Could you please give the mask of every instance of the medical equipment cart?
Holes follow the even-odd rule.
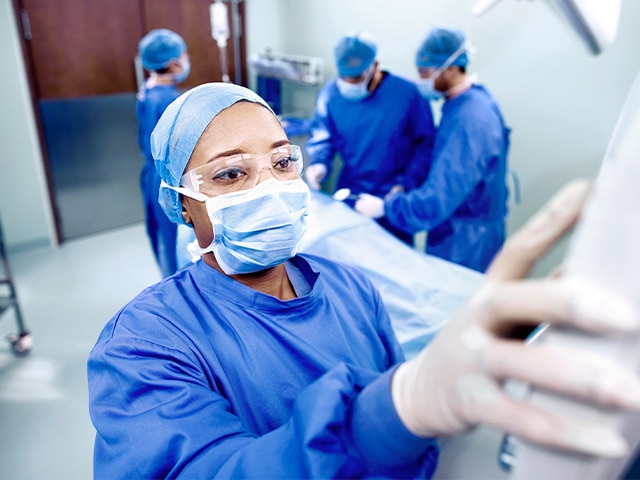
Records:
[[[0,279],[0,320],[9,309],[13,309],[15,318],[17,323],[18,332],[7,337],[11,347],[12,352],[17,356],[25,356],[31,351],[32,341],[30,334],[26,329],[23,321],[15,290],[7,257],[4,241],[2,227],[0,222],[0,256],[2,257],[3,275]]]

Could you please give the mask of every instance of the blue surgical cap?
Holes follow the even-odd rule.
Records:
[[[207,83],[194,88],[181,95],[166,108],[151,135],[151,149],[156,169],[162,180],[171,186],[179,186],[186,166],[199,139],[210,122],[223,110],[240,101],[248,101],[261,104],[273,112],[262,98],[252,91],[244,87],[228,83]],[[175,223],[184,223],[180,198],[176,191],[166,188],[160,188],[159,203],[171,221]]]
[[[138,45],[138,49],[142,62],[143,67],[149,70],[158,70],[167,67],[170,61],[177,58],[187,50],[186,44],[182,37],[173,31],[166,29],[154,29],[142,38]]]
[[[377,47],[373,40],[365,34],[350,34],[341,38],[334,49],[336,64],[339,76],[344,77],[357,77],[363,74],[366,69],[372,64],[376,57],[377,51]]]
[[[416,56],[416,66],[419,68],[440,68],[466,41],[465,35],[460,30],[439,27],[431,30],[418,49]],[[469,61],[467,50],[463,49],[457,57],[449,65],[453,65],[465,67]]]

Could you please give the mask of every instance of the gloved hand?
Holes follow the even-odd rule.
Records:
[[[385,215],[384,208],[384,199],[368,194],[364,193],[359,195],[354,207],[356,211],[369,218],[376,219],[383,217]]]
[[[319,190],[321,187],[321,182],[325,179],[327,172],[327,168],[324,164],[316,163],[309,166],[305,168],[305,178],[308,184],[312,189]]]
[[[526,344],[503,336],[511,327],[546,322],[599,333],[630,334],[640,331],[640,313],[630,301],[585,280],[558,277],[541,280],[523,280],[533,263],[559,239],[575,222],[589,190],[589,182],[573,182],[563,189],[515,235],[511,236],[488,270],[486,281],[436,337],[418,356],[400,366],[392,379],[392,397],[399,416],[410,431],[424,437],[456,435],[482,423],[493,426],[537,443],[607,457],[623,456],[627,448],[625,440],[611,427],[582,420],[554,416],[505,393],[502,387],[507,378],[522,381],[535,386],[604,405],[640,411],[640,380],[630,369],[588,351],[571,351],[554,349],[544,344]]]

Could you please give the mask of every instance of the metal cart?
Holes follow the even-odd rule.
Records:
[[[31,351],[32,343],[31,335],[26,329],[22,317],[11,274],[9,263],[7,257],[1,222],[0,223],[0,256],[2,257],[3,275],[0,279],[0,319],[5,316],[8,310],[12,309],[17,323],[18,333],[8,335],[7,340],[10,344],[12,352],[17,356],[25,356]]]

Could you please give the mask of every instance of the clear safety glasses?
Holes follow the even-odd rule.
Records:
[[[296,145],[286,145],[277,148],[263,155],[241,154],[216,159],[206,164],[186,172],[181,178],[181,185],[195,192],[201,192],[209,196],[215,196],[237,191],[253,188],[259,181],[261,172],[266,169],[270,171],[274,178],[281,181],[294,180],[300,178],[303,167],[303,157],[300,147]]]

